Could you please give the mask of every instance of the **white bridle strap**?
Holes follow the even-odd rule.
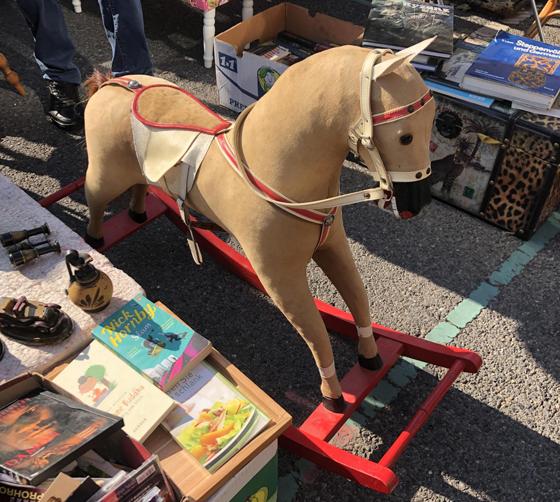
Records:
[[[258,182],[264,184],[251,171],[245,160],[243,153],[241,137],[243,124],[254,104],[248,107],[240,114],[235,123],[233,129],[233,147],[239,168],[236,171],[241,178],[245,181],[252,191],[262,199],[277,206],[292,209],[306,209],[313,210],[331,208],[338,206],[344,206],[356,203],[368,201],[382,200],[386,198],[385,190],[378,188],[373,188],[309,202],[284,202],[273,199],[260,190],[250,178],[254,179]]]

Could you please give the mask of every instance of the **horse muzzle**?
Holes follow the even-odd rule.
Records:
[[[394,214],[394,216],[403,219],[409,219],[419,215],[424,207],[430,203],[432,198],[431,195],[429,178],[424,179],[416,182],[393,182],[393,200],[386,202],[385,209]]]

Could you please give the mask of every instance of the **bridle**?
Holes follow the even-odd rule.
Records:
[[[243,124],[255,104],[250,105],[238,117],[233,127],[233,148],[223,133],[217,136],[218,143],[227,161],[255,194],[271,204],[302,219],[321,225],[321,233],[317,247],[325,241],[335,216],[338,207],[363,202],[377,201],[379,206],[384,209],[389,206],[394,214],[399,217],[394,196],[393,182],[410,182],[419,181],[429,176],[431,166],[411,172],[401,172],[387,170],[373,139],[373,130],[374,126],[397,121],[417,113],[433,98],[429,90],[420,98],[409,104],[377,114],[371,114],[371,83],[376,80],[375,66],[384,54],[392,52],[388,50],[373,50],[367,56],[362,67],[360,77],[360,118],[350,129],[348,135],[349,148],[357,156],[363,158],[362,151],[370,158],[372,168],[371,172],[374,179],[379,182],[379,186],[350,193],[308,202],[295,202],[271,188],[251,171],[245,159],[242,148],[242,136]],[[329,209],[328,213],[321,212],[320,209]]]

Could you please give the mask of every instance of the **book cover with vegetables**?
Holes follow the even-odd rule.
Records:
[[[150,379],[160,388],[167,391],[194,366],[207,356],[211,349],[211,343],[178,318],[170,314],[143,296],[137,296],[105,320],[92,331],[93,336],[113,351],[136,370]]]
[[[128,435],[140,442],[144,441],[175,405],[174,401],[162,391],[140,375],[102,344],[94,340],[54,379],[54,383],[71,394],[85,404],[123,418],[125,424],[123,428]]]
[[[202,362],[168,392],[178,405],[167,417],[163,423],[177,442],[181,446],[198,460],[202,466],[212,472],[222,465],[253,438],[262,431],[270,420],[231,383],[208,363]]]

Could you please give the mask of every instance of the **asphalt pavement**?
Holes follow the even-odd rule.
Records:
[[[560,501],[560,304],[557,291],[560,280],[560,216],[557,212],[530,244],[436,200],[421,219],[401,223],[370,205],[346,207],[344,217],[354,255],[367,288],[375,322],[421,337],[475,350],[481,354],[484,364],[477,375],[463,374],[394,467],[401,482],[391,496],[382,496],[338,476],[318,470],[286,452],[280,452],[279,501],[497,501]],[[185,247],[185,239],[172,224],[161,219],[107,252],[112,262],[139,282],[150,298],[162,301],[205,336],[226,356],[301,422],[320,398],[318,377],[309,350],[269,300],[207,258],[202,268],[194,265]],[[84,174],[88,163],[82,138],[65,134],[47,122],[42,111],[47,94],[32,54],[33,40],[14,1],[3,1],[0,7],[0,47],[22,78],[29,95],[22,99],[0,78],[0,171],[37,200]],[[158,75],[179,84],[230,119],[232,114],[218,105],[214,71],[202,68],[202,16],[178,0],[145,0],[146,31]],[[335,437],[336,444],[368,458],[377,460],[442,374],[438,368],[403,362]],[[77,62],[85,76],[95,68],[110,68],[110,50],[102,30],[97,3],[84,0],[82,14],[73,13],[70,0],[62,2],[67,23],[77,47]],[[294,2],[362,25],[365,21],[368,7],[352,1],[300,1]],[[75,231],[83,233],[87,211],[81,192],[53,207],[53,212]],[[314,295],[343,309],[341,298],[318,269],[310,265],[309,276]],[[355,344],[331,334],[340,376],[355,364]],[[217,9],[218,32],[240,21],[240,1]],[[361,168],[348,164],[341,183],[346,191],[363,187],[369,179]],[[460,11],[455,23],[458,31],[474,29],[492,18]],[[504,263],[515,271],[504,280],[495,280]],[[550,41],[559,39],[560,29],[554,25],[545,29]],[[255,12],[279,2],[257,0]],[[125,203],[121,199],[111,207],[114,212]],[[464,299],[475,298],[475,308]]]

